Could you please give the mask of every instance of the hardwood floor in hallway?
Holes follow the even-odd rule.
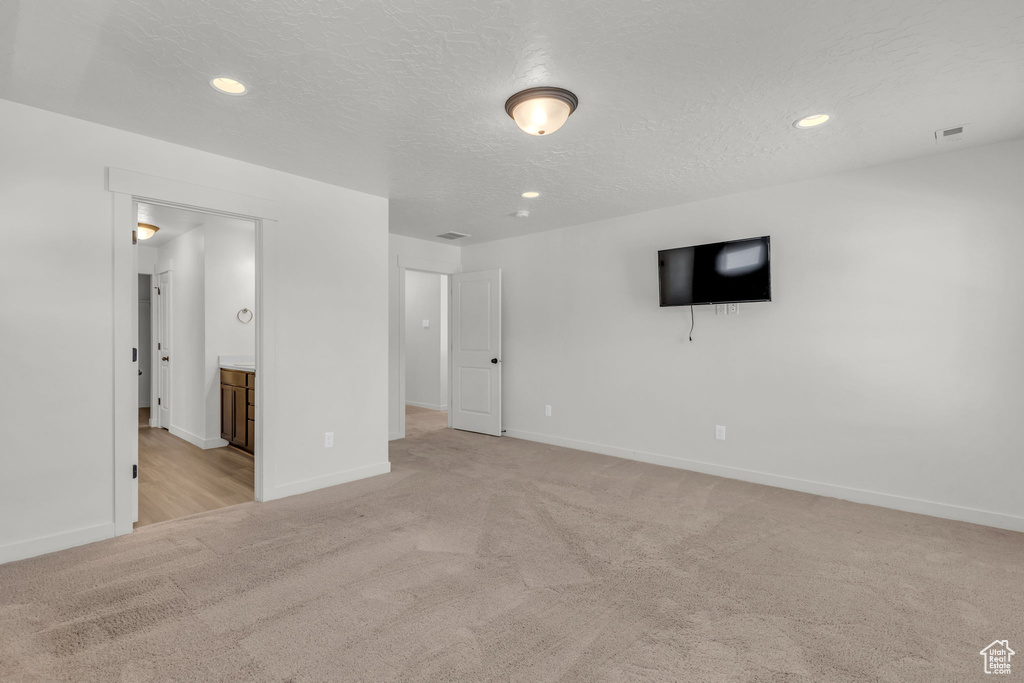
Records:
[[[204,450],[159,428],[142,427],[140,414],[139,445],[139,520],[134,526],[139,527],[251,501],[254,496],[254,458],[231,447]]]

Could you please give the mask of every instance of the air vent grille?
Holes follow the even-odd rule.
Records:
[[[457,232],[451,231],[442,234],[436,235],[436,237],[447,240],[455,240],[463,238],[470,236],[469,235]]]
[[[936,143],[940,145],[963,141],[965,137],[965,125],[960,125],[951,128],[936,130],[935,135]]]

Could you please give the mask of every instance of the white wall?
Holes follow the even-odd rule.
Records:
[[[265,398],[264,439],[273,498],[387,471],[387,290],[388,200],[0,100],[0,265],[0,291],[18,295],[0,296],[0,358],[4,358],[0,393],[0,562],[113,536],[112,384],[113,368],[112,197],[105,189],[105,168],[111,166],[277,201],[282,219],[264,233],[264,298],[270,305],[264,319],[273,343],[264,369],[275,390]],[[75,386],[82,399],[58,421],[52,420],[52,386]],[[335,431],[335,448],[323,448],[323,432]],[[75,362],[57,363],[53,359],[66,358],[72,338]]]
[[[1024,267],[1024,140],[859,171],[559,230],[463,248],[463,269],[503,268],[503,324],[504,420],[510,435],[863,501],[1024,530],[1024,433],[1017,426],[1024,411]],[[689,308],[658,309],[656,250],[765,234],[773,238],[773,303],[743,304],[739,316],[715,316],[711,307],[697,307],[694,343],[688,343]],[[727,441],[714,440],[715,424],[727,426]],[[553,416],[544,417],[544,404],[553,405]]]
[[[413,271],[406,272],[406,403],[435,410],[444,410],[447,406],[446,393],[442,396],[442,325],[447,323],[442,319],[441,283],[448,278],[438,274]],[[428,321],[429,327],[423,328],[423,321]],[[447,296],[442,307],[447,308]]]
[[[199,446],[205,441],[206,425],[205,394],[206,357],[205,334],[205,230],[196,228],[159,247],[157,273],[170,272],[170,289],[171,347],[161,351],[170,357],[170,383],[168,400],[170,405],[170,432]]]
[[[400,336],[403,320],[401,316],[401,301],[403,292],[400,262],[414,262],[422,268],[432,263],[445,267],[458,267],[461,257],[461,249],[453,245],[436,243],[393,234],[389,238],[389,367],[388,376],[389,410],[388,414],[389,430],[389,439],[403,438],[402,417],[404,413],[404,405],[401,398],[401,385],[403,374]]]
[[[141,242],[137,247],[138,259],[138,264],[137,271],[141,274],[155,274],[157,264],[159,257],[159,247],[149,247],[143,246]]]
[[[221,443],[221,406],[219,355],[255,355],[255,311],[249,323],[241,323],[237,313],[244,308],[255,310],[255,224],[229,225],[220,222],[216,225],[202,227],[205,234],[205,361],[203,394],[206,410],[204,434],[207,444]]]

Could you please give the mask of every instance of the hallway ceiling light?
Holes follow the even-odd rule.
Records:
[[[138,239],[143,240],[151,238],[159,229],[157,226],[151,224],[139,222],[138,225]]]
[[[506,101],[505,109],[508,114],[524,132],[534,136],[548,135],[558,130],[578,106],[578,98],[570,91],[555,87],[537,87],[525,90],[515,94]]]
[[[535,191],[529,191],[527,192],[523,192],[521,195],[522,198],[536,198],[540,196],[540,193]]]
[[[238,80],[223,76],[211,79],[210,83],[213,88],[222,93],[234,96],[241,96],[246,94],[248,90],[247,86]]]
[[[807,129],[822,125],[827,122],[831,117],[827,114],[815,114],[800,119],[794,122],[794,126],[799,129]]]

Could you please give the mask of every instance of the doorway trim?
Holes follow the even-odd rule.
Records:
[[[411,270],[448,276],[462,272],[462,265],[441,261],[398,255],[399,284],[399,371],[400,375],[399,388],[399,433],[395,438],[406,438],[406,419],[405,415],[406,397],[406,326],[405,322],[406,308],[406,271]],[[451,342],[451,288],[449,279],[448,291],[449,307],[448,322],[449,360],[451,356],[450,346]],[[448,426],[451,427],[451,384],[449,367],[449,375],[447,405],[449,406],[448,415]]]
[[[131,235],[136,228],[137,216],[133,216],[133,204],[138,201],[241,218],[255,222],[256,297],[256,366],[261,376],[256,386],[255,473],[254,497],[258,501],[269,499],[273,490],[274,454],[263,452],[263,437],[267,407],[264,397],[273,395],[275,376],[273,337],[266,333],[265,319],[274,315],[273,304],[264,297],[264,277],[268,270],[263,245],[265,232],[275,228],[280,215],[279,205],[271,200],[112,167],[107,167],[106,188],[112,195],[113,295],[113,461],[112,459],[114,535],[130,534],[133,529],[133,483],[132,470],[138,455],[137,362],[131,358],[134,345],[133,312],[136,302],[138,281]]]

